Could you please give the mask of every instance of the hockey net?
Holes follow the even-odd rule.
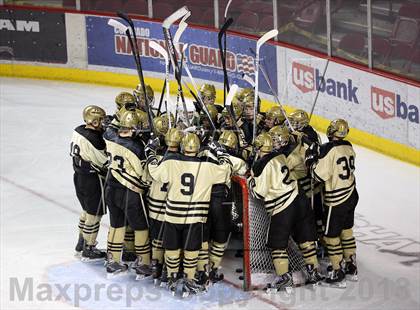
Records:
[[[274,267],[271,256],[271,249],[266,247],[270,218],[265,209],[263,202],[253,197],[250,193],[248,189],[246,178],[235,176],[232,180],[232,192],[235,205],[240,217],[242,217],[243,239],[243,274],[244,284],[243,286],[245,290],[260,289],[273,280],[275,276]],[[295,242],[290,237],[289,244],[287,251],[289,258],[289,270],[293,272],[294,283],[298,285],[304,282],[304,270],[305,270],[303,258]]]

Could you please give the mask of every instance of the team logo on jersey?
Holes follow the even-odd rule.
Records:
[[[419,123],[419,113],[418,108],[414,105],[410,105],[404,102],[399,94],[398,94],[376,87],[371,86],[371,107],[374,112],[378,114],[381,118],[386,119],[397,117],[403,119],[408,119],[410,122]]]
[[[292,62],[292,83],[303,93],[307,93],[315,90],[340,99],[358,104],[359,102],[357,95],[358,87],[353,86],[353,82],[350,78],[345,82],[336,80],[325,76],[325,81],[323,84],[322,72],[312,67],[296,62]]]

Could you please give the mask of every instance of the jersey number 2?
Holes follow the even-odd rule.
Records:
[[[188,187],[186,189],[182,189],[180,190],[183,195],[192,195],[194,191],[195,182],[194,175],[193,175],[189,173],[185,173],[181,175],[181,183],[184,187]]]

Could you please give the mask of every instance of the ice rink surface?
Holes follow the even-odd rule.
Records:
[[[346,290],[320,287],[314,291],[307,288],[297,288],[292,296],[281,294],[269,295],[262,292],[245,292],[231,283],[224,283],[213,286],[208,293],[186,300],[175,299],[162,289],[155,289],[148,281],[134,282],[134,274],[112,280],[107,280],[102,265],[81,263],[72,255],[77,236],[77,226],[80,207],[75,195],[72,180],[72,167],[69,155],[69,142],[73,128],[82,123],[82,108],[89,104],[96,104],[105,108],[108,114],[113,114],[115,108],[114,97],[122,89],[82,84],[22,79],[0,78],[0,102],[1,124],[0,132],[1,258],[1,309],[123,309],[127,308],[148,309],[335,309],[420,309],[420,168],[382,155],[355,145],[357,186],[360,197],[354,229],[358,246],[359,282],[349,282]],[[99,247],[105,248],[108,220],[105,215],[99,235]],[[232,278],[230,282],[238,282]]]

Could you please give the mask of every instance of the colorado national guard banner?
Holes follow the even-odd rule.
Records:
[[[129,68],[135,69],[134,63],[129,43],[126,35],[114,31],[107,23],[109,18],[105,17],[87,16],[86,20],[88,49],[88,64],[95,65]],[[181,43],[187,43],[188,47],[185,56],[192,74],[194,78],[223,83],[223,76],[222,65],[218,48],[217,37],[217,32],[199,28],[187,27],[181,38]],[[244,73],[254,78],[254,58],[250,48],[255,49],[256,41],[245,37],[227,35],[227,67],[230,84],[235,83],[242,87],[251,87],[248,83],[241,78]],[[164,46],[164,41],[161,23],[146,21],[135,21],[136,32],[141,53],[143,70],[164,73],[164,62],[154,50],[150,48],[149,42],[153,40]],[[276,47],[268,44],[261,48],[262,61],[266,64],[273,87],[277,89],[276,56]],[[269,94],[269,89],[261,75],[260,90]],[[176,28],[171,28],[172,33],[175,34]]]
[[[61,13],[25,10],[17,10],[0,8],[0,59],[13,60],[33,61],[57,63],[67,63],[67,51],[65,21],[65,14]]]

